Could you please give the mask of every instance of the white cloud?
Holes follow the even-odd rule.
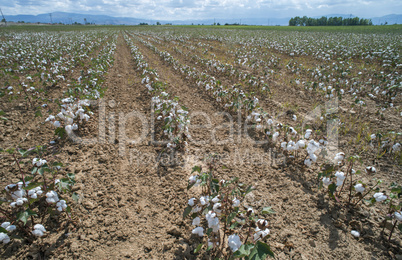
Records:
[[[249,17],[261,18],[266,17],[280,17],[301,16],[305,15],[310,16],[316,16],[332,14],[353,14],[362,17],[367,17],[380,16],[393,13],[397,10],[402,10],[402,1],[390,0],[382,0],[378,1],[368,0],[277,0],[162,0],[60,0],[53,1],[35,0],[0,0],[0,5],[3,11],[6,15],[25,14],[38,14],[55,12],[59,11],[92,14],[100,14],[114,16],[119,16],[152,19],[173,19],[177,20],[192,19],[221,18],[236,18],[234,19]]]

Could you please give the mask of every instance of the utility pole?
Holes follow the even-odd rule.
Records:
[[[7,22],[1,9],[0,7],[0,11],[2,16],[5,23],[5,26],[7,26]]]
[[[52,18],[52,14],[50,13],[49,12],[50,19],[50,23],[53,24]]]

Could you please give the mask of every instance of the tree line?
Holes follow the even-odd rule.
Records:
[[[352,18],[332,17],[326,18],[328,17],[323,16],[320,18],[313,18],[305,16],[301,17],[297,16],[295,17],[290,19],[289,22],[289,26],[345,26],[366,25],[372,25],[372,23],[371,19],[367,19],[356,17]]]

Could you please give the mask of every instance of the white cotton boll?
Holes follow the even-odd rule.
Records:
[[[19,198],[18,200],[17,198],[16,205],[20,206],[24,204],[24,201],[23,200]]]
[[[221,203],[215,203],[213,207],[213,210],[217,213],[221,213],[221,205],[222,207]]]
[[[353,236],[357,238],[360,237],[360,233],[358,231],[354,230],[352,230],[351,233]]]
[[[10,238],[7,234],[3,233],[0,233],[0,241],[4,244],[6,244],[10,242]]]
[[[33,165],[35,166],[39,166],[41,165],[36,165],[40,163],[40,159],[38,158],[34,158],[32,162]]]
[[[72,126],[72,130],[77,130],[78,129],[78,125],[74,123]]]
[[[336,185],[339,186],[341,186],[343,183],[345,179],[346,178],[344,173],[339,171],[338,170],[335,174],[335,177],[337,177],[337,181]]]
[[[306,130],[305,139],[309,139],[311,135],[312,131],[311,129],[308,129]]]
[[[217,196],[213,198],[212,201],[214,203],[218,203],[220,200],[218,196]]]
[[[204,235],[203,231],[204,233],[204,231],[203,227],[196,227],[196,228],[192,230],[192,234],[195,234],[200,236],[201,237],[205,236]]]
[[[68,134],[71,134],[73,130],[73,127],[71,125],[67,125],[66,124],[65,129]]]
[[[359,183],[354,186],[354,187],[356,191],[357,192],[362,194],[365,190],[365,189],[361,183]]]
[[[1,227],[5,229],[10,226],[11,223],[9,222],[3,222],[1,225]]]
[[[202,206],[203,204],[203,206],[207,204],[209,201],[209,196],[202,196],[201,198],[200,196],[200,202]]]
[[[67,117],[65,121],[67,125],[72,125],[74,121],[73,120],[72,118],[68,117]]]
[[[309,158],[304,160],[304,164],[308,167],[310,167],[312,164],[311,158],[310,160]]]
[[[42,195],[43,191],[41,190],[39,190],[35,193],[39,196]]]
[[[10,205],[13,209],[14,208],[16,207],[16,202],[11,202]]]
[[[297,147],[300,148],[305,148],[306,144],[304,140],[299,140],[296,144]]]
[[[284,149],[285,150],[287,146],[287,142],[282,142],[281,145],[282,149]]]
[[[47,122],[55,120],[55,117],[53,115],[49,115],[49,117],[44,121]]]
[[[196,226],[200,225],[200,219],[201,218],[197,217],[193,219],[192,224],[192,225]]]
[[[372,173],[370,174],[376,173],[376,168],[372,166],[368,166],[370,167],[366,167],[365,171],[367,172],[365,173]]]
[[[376,139],[376,135],[374,134],[373,133],[370,137],[371,140],[375,140]]]
[[[32,234],[37,237],[41,237],[45,234],[40,230],[36,230],[36,229],[32,231]]]
[[[397,212],[397,210],[394,214],[396,220],[400,222],[402,222],[402,212]]]
[[[195,201],[196,199],[195,198],[191,198],[191,200],[190,198],[188,202],[189,206],[193,207],[195,205]]]
[[[34,229],[39,230],[43,232],[46,232],[46,230],[43,225],[39,224],[36,224],[34,227]]]
[[[401,144],[399,143],[397,143],[392,146],[392,150],[395,152],[397,152],[401,151]]]
[[[268,119],[267,122],[267,124],[270,125],[268,126],[273,125],[273,120],[272,119]]]
[[[272,137],[273,142],[276,142],[279,135],[279,132],[275,132]]]
[[[379,193],[375,193],[373,196],[376,200],[377,202],[381,202],[387,199],[387,196],[380,192]]]
[[[240,238],[237,234],[233,234],[228,237],[228,245],[231,249],[234,253],[235,252],[240,248],[242,244]]]
[[[199,206],[195,206],[194,209],[193,207],[191,213],[196,213],[201,211],[203,209]]]
[[[310,160],[311,158],[312,162],[316,162],[318,157],[316,157],[318,156],[314,154],[310,154]]]
[[[12,231],[16,230],[16,226],[14,225],[10,225],[6,228],[5,228],[8,232],[12,232]]]
[[[338,153],[337,153],[334,158],[335,163],[336,163],[340,164],[344,159],[345,158],[345,154],[342,152]]]
[[[322,181],[325,186],[329,186],[332,182],[330,178],[326,177],[325,176],[322,180]]]
[[[53,124],[56,128],[60,127],[61,125],[59,121],[55,121]]]
[[[257,227],[255,230],[256,234],[255,232],[253,239],[254,237],[254,241],[256,241],[260,239],[262,239],[267,236],[270,232],[271,231],[267,228],[268,229],[263,229],[263,230]]]
[[[235,197],[232,201],[233,203],[233,207],[238,207],[240,204],[240,200],[236,198]]]
[[[60,201],[56,203],[57,210],[61,212],[62,210],[63,212],[63,209],[67,208],[67,204],[66,204],[65,200],[60,200]]]
[[[293,115],[292,119],[295,121],[297,121],[297,116],[295,115]]]

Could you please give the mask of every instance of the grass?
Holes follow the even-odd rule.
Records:
[[[4,27],[0,27],[0,31],[23,31],[27,30],[32,31],[41,31],[45,30],[58,31],[70,31],[100,28],[113,29],[111,28],[118,29],[143,28],[150,29],[150,28],[169,29],[175,28],[176,29],[184,28],[205,29],[228,30],[261,30],[284,31],[313,32],[329,32],[360,33],[387,33],[402,34],[402,24],[394,25],[368,26],[314,26],[310,27],[290,26],[249,26],[245,25],[231,26],[193,25],[162,25],[158,26],[154,25],[143,26],[133,25],[91,25],[87,26],[83,25],[35,25],[15,25]]]

